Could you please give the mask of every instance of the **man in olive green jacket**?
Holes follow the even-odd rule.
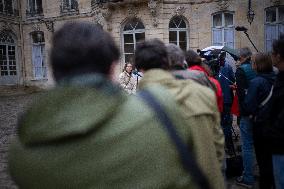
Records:
[[[10,147],[9,156],[9,168],[12,176],[19,188],[28,189],[83,189],[88,188],[111,189],[132,189],[147,188],[160,189],[169,188],[174,189],[197,188],[194,180],[184,168],[176,148],[161,122],[155,115],[153,110],[146,103],[136,96],[129,97],[109,81],[114,64],[119,58],[119,51],[111,37],[98,26],[88,23],[75,23],[66,24],[54,34],[51,55],[51,61],[54,76],[59,85],[41,96],[26,112],[19,122],[18,133]],[[192,131],[186,124],[176,103],[168,92],[159,86],[153,86],[148,89],[162,105],[165,111],[174,124],[178,132],[190,149],[196,149],[196,144]]]
[[[218,189],[224,188],[224,180],[221,171],[221,166],[224,156],[224,138],[222,130],[220,126],[220,117],[215,96],[213,90],[212,90],[197,83],[192,80],[178,80],[167,70],[169,67],[165,45],[160,40],[153,40],[144,42],[137,46],[135,57],[135,65],[144,75],[139,85],[142,89],[147,86],[153,84],[160,84],[169,90],[180,107],[182,112],[182,116],[186,122],[186,126],[190,129],[194,143],[191,147],[202,170],[208,178],[210,183],[213,188]]]

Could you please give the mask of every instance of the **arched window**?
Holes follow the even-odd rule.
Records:
[[[123,29],[123,48],[124,62],[133,62],[133,57],[136,47],[137,43],[138,43],[145,40],[145,28],[142,22],[136,18],[131,20],[126,23]]]
[[[16,46],[15,41],[12,36],[11,34],[6,31],[4,31],[0,33],[0,77],[11,76],[16,76],[17,74],[16,55]]]
[[[44,33],[40,31],[36,31],[31,33],[32,41],[32,57],[33,69],[33,73],[34,79],[43,79],[47,77],[47,70],[45,62],[45,44]]]
[[[265,12],[265,47],[266,51],[271,52],[272,50],[272,46],[273,40],[278,39],[281,33],[283,33],[284,35],[284,6],[279,6],[277,7],[271,7],[266,9]]]
[[[175,44],[181,48],[183,50],[187,50],[188,48],[188,28],[186,23],[184,19],[180,16],[175,16],[170,20],[169,27],[169,43],[171,43]]]
[[[234,34],[235,36],[234,29],[234,16],[232,13],[228,12],[219,12],[221,13],[217,13],[212,16],[212,45],[221,46],[225,45],[230,47],[233,48],[234,48]]]

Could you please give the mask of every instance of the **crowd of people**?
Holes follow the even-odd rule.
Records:
[[[284,79],[284,36],[273,42],[273,54],[261,53],[252,54],[249,48],[245,47],[239,50],[238,68],[234,74],[232,67],[225,61],[225,54],[221,54],[218,61],[220,66],[219,72],[215,78],[208,62],[191,49],[184,52],[174,44],[165,44],[157,39],[146,40],[137,44],[133,61],[125,64],[117,83],[114,78],[114,71],[120,56],[119,50],[112,37],[99,26],[85,22],[73,22],[66,24],[54,34],[50,58],[54,77],[57,83],[56,87],[41,95],[19,120],[17,136],[10,147],[9,158],[9,170],[16,184],[21,188],[145,188],[169,188],[174,189],[189,188],[220,189],[225,188],[224,160],[226,154],[230,155],[235,153],[234,144],[232,137],[232,115],[231,111],[234,98],[233,89],[237,91],[240,113],[240,131],[242,146],[243,174],[236,178],[236,183],[247,188],[252,188],[255,181],[254,169],[255,157],[259,168],[259,185],[261,189],[284,189]],[[273,69],[273,64],[278,72]]]

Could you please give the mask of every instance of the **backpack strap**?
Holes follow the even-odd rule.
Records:
[[[171,139],[174,143],[177,149],[181,159],[183,165],[185,169],[192,177],[194,181],[199,187],[201,189],[210,189],[210,187],[207,179],[199,167],[192,153],[179,136],[176,130],[172,121],[167,115],[162,106],[158,101],[149,91],[143,90],[138,93],[138,97],[139,95],[146,103],[149,106],[153,109],[156,115],[159,119],[169,135]]]
[[[273,91],[274,86],[272,85],[270,92],[267,97],[263,100],[259,106],[259,108],[263,107],[270,99],[272,97]]]

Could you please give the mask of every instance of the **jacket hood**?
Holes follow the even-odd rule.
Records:
[[[27,110],[20,123],[18,132],[20,140],[27,145],[42,143],[54,142],[72,137],[78,137],[89,132],[94,131],[114,116],[120,107],[126,97],[123,93],[103,76],[94,74],[96,75],[88,75],[72,78],[66,78],[60,82],[59,86],[43,95]]]
[[[201,85],[189,79],[183,80],[179,80],[175,79],[173,75],[169,72],[161,69],[151,69],[145,72],[143,77],[139,84],[139,88],[144,88],[151,85],[156,84],[162,85],[164,87],[172,94],[178,104],[182,106],[182,110],[188,117],[203,114],[212,114],[212,112],[218,112],[216,104],[216,99],[215,95],[213,91],[207,87]]]
[[[273,84],[276,78],[276,74],[273,72],[269,72],[271,73],[259,73],[256,75],[264,78],[271,84]]]

